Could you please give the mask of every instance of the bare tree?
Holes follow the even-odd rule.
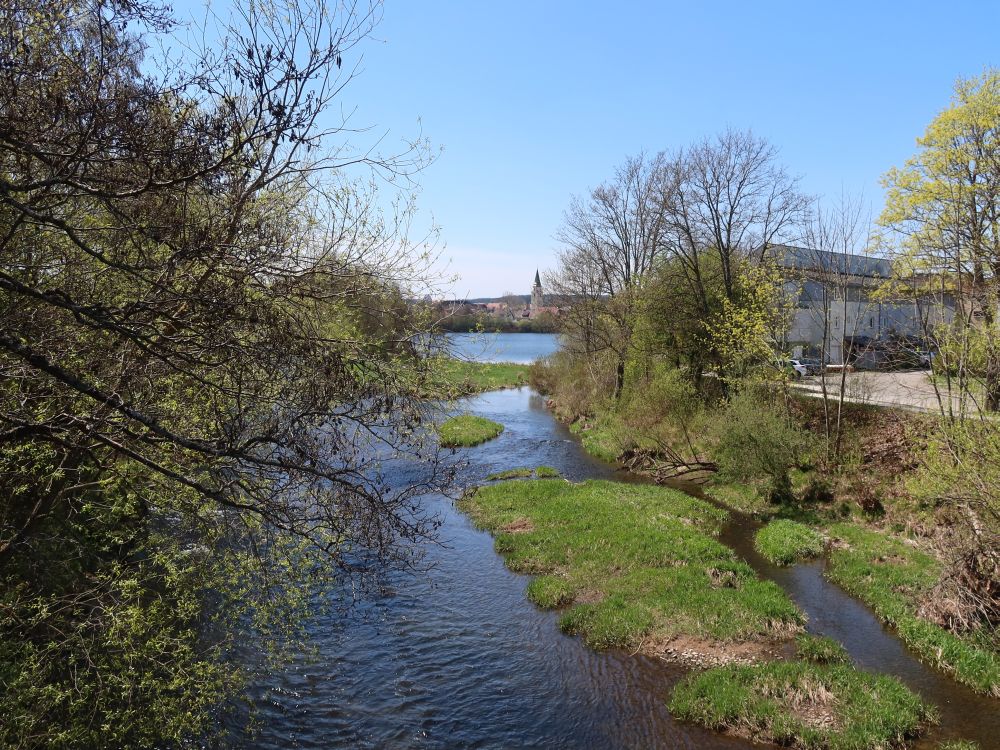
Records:
[[[689,284],[701,300],[706,314],[711,306],[709,276],[718,273],[727,298],[733,299],[739,263],[746,261],[761,262],[772,244],[793,241],[799,234],[810,204],[809,198],[800,192],[797,178],[790,177],[777,161],[777,150],[765,140],[747,132],[728,130],[718,136],[703,141],[670,161],[669,176],[663,180],[663,201],[667,215],[670,254],[680,260]]]
[[[796,312],[801,327],[820,326],[822,336],[818,353],[822,370],[830,363],[839,365],[834,392],[830,393],[827,375],[823,374],[820,381],[824,412],[824,426],[828,451],[833,458],[841,452],[843,409],[848,389],[848,375],[852,365],[870,350],[872,342],[881,331],[881,312],[873,295],[890,276],[886,261],[863,255],[869,250],[872,234],[871,221],[860,198],[842,196],[840,202],[830,210],[818,208],[805,230],[804,267],[798,269],[799,296],[802,300]],[[868,341],[859,352],[856,346],[863,330],[868,332]],[[831,412],[831,400],[836,408]]]
[[[616,376],[615,396],[619,394],[624,382],[625,367],[632,341],[633,327],[643,285],[665,250],[666,219],[662,209],[663,181],[666,169],[665,158],[661,153],[651,157],[641,154],[626,160],[612,180],[591,191],[587,199],[574,198],[564,216],[563,225],[557,236],[562,246],[559,256],[559,270],[548,279],[549,285],[570,309],[563,322],[572,342],[581,347],[585,355],[609,351],[614,356]]]

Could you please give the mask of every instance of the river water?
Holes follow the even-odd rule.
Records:
[[[431,496],[424,502],[441,517],[440,544],[429,547],[426,571],[392,573],[381,595],[370,597],[349,616],[332,602],[328,613],[310,625],[311,655],[304,654],[277,670],[260,670],[247,695],[261,728],[253,736],[241,736],[242,717],[231,718],[231,746],[265,748],[748,748],[754,744],[672,721],[664,700],[685,670],[660,660],[616,652],[594,652],[559,631],[554,613],[536,609],[524,596],[528,578],[510,573],[494,550],[491,536],[474,528],[446,497]],[[929,747],[945,736],[977,739],[984,750],[998,746],[1000,723],[996,701],[978,696],[920,664],[868,610],[822,577],[822,562],[782,569],[769,565],[752,550],[753,520],[735,514],[722,538],[762,574],[782,585],[809,617],[809,630],[839,639],[860,667],[895,674],[943,710],[943,724],[919,745]],[[495,471],[522,466],[551,465],[572,481],[594,478],[631,479],[587,455],[569,433],[545,410],[543,399],[526,387],[468,398],[460,407],[505,424],[501,437],[460,454],[467,462],[460,475],[460,485],[473,486]],[[403,466],[396,481],[420,468]],[[510,334],[519,339],[533,334]]]

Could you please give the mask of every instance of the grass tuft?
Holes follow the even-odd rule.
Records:
[[[533,476],[533,470],[530,468],[520,468],[510,469],[491,474],[486,477],[486,481],[500,481],[521,478],[527,478]]]
[[[778,565],[787,565],[798,559],[819,556],[823,551],[824,545],[822,537],[816,532],[803,524],[791,520],[781,519],[770,522],[756,533],[755,547],[765,558]]]
[[[563,631],[580,635],[594,648],[624,647],[635,648],[685,635],[722,642],[745,641],[784,637],[801,627],[802,614],[776,584],[762,580],[728,548],[714,539],[727,513],[703,501],[669,488],[602,481],[583,482],[522,481],[488,485],[466,496],[459,505],[482,527],[495,533],[495,547],[513,571],[540,576],[529,586],[529,597],[542,607],[570,605],[559,620]]]
[[[671,712],[678,718],[760,741],[770,741],[779,745],[810,750],[856,750],[900,748],[920,732],[924,724],[933,720],[932,710],[895,678],[869,674],[847,665],[819,665],[801,661],[779,662],[751,665],[728,665],[689,676],[674,689],[669,705]]]
[[[440,425],[439,432],[441,445],[445,447],[471,447],[483,443],[500,435],[504,426],[483,417],[472,415],[460,415],[447,420]]]
[[[485,481],[498,481],[536,477],[540,479],[551,478],[561,478],[560,472],[552,467],[544,466],[540,466],[535,469],[526,467],[510,469],[488,475]]]
[[[796,654],[802,660],[820,664],[850,664],[850,659],[848,653],[840,643],[829,637],[804,633],[797,636],[796,641]]]

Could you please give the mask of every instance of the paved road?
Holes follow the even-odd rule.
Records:
[[[866,372],[847,373],[845,393],[845,400],[854,403],[863,403],[886,406],[894,406],[921,411],[939,412],[942,404],[947,407],[949,397],[943,386],[938,394],[930,378],[930,371]],[[813,376],[794,383],[795,388],[820,398],[822,392],[821,380],[825,379],[829,396],[834,398],[840,389],[840,373],[833,373],[823,376]],[[957,395],[951,398],[953,410],[957,411],[961,405]],[[977,411],[975,404],[969,403],[966,407],[966,411]]]

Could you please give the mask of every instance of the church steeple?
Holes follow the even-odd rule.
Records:
[[[541,313],[544,302],[543,290],[538,270],[536,268],[536,273],[534,279],[534,283],[531,292],[529,310],[529,317],[534,317]]]

